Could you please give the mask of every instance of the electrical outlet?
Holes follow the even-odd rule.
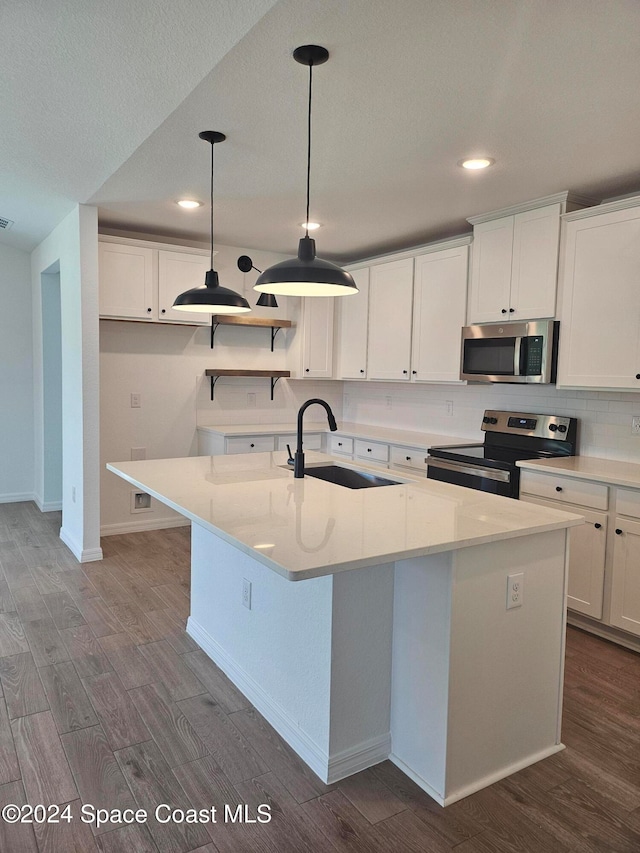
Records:
[[[452,416],[453,414],[453,401],[449,400],[445,402],[446,410],[446,415],[448,416]]]
[[[242,584],[242,603],[247,609],[251,609],[251,582],[244,578],[243,577]]]
[[[141,393],[131,393],[130,398],[130,406],[133,408],[137,408],[141,407]]]
[[[130,513],[148,512],[152,511],[151,502],[151,496],[147,493],[140,491],[132,490],[131,494]]]
[[[518,573],[516,574],[508,575],[506,609],[510,609],[520,607],[523,603],[524,579],[524,573]]]
[[[631,433],[634,435],[640,435],[640,416],[635,416],[632,418]]]

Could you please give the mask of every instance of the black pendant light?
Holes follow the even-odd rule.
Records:
[[[213,269],[214,248],[213,233],[213,202],[214,144],[225,140],[226,136],[220,132],[212,131],[202,131],[198,136],[211,144],[210,236],[211,248],[211,269],[205,273],[205,284],[188,290],[177,296],[173,304],[173,309],[191,312],[218,314],[236,314],[249,312],[251,308],[247,300],[239,294],[229,289],[219,285],[218,273]]]
[[[238,257],[237,264],[238,268],[244,273],[250,272],[253,269],[259,273],[263,272],[253,265],[252,259],[246,255]],[[261,307],[278,308],[278,304],[276,298],[271,294],[262,292],[256,304]]]
[[[306,215],[305,220],[305,235],[299,242],[298,256],[276,264],[270,267],[259,276],[253,290],[264,293],[293,296],[341,296],[359,292],[351,275],[333,263],[316,257],[315,240],[309,237],[308,228],[309,214],[311,150],[311,126],[312,74],[313,66],[325,63],[329,57],[328,51],[323,47],[315,45],[297,47],[293,54],[294,60],[309,67],[308,122]]]

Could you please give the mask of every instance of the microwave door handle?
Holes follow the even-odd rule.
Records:
[[[522,340],[522,336],[517,336],[515,339],[514,353],[513,376],[521,376],[521,362]]]

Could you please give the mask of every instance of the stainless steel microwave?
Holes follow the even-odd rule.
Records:
[[[554,383],[556,376],[557,350],[559,322],[551,320],[537,320],[513,323],[501,323],[469,326],[462,329],[461,379],[471,381],[517,383]]]

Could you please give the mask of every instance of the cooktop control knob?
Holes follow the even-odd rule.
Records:
[[[553,432],[557,431],[558,430],[558,426],[555,424],[550,424],[549,426],[549,430]]]
[[[492,417],[489,419],[489,423],[494,425],[498,423],[498,419],[496,417]]]
[[[567,429],[566,425],[562,424],[561,424],[559,425],[558,426],[558,431],[562,433],[564,433],[568,430]]]
[[[488,416],[484,416],[483,419],[483,423],[487,424],[490,423],[490,419]]]

